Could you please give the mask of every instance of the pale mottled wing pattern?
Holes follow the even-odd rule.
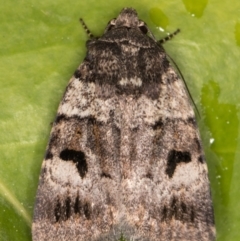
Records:
[[[70,81],[59,107],[57,116],[52,129],[51,136],[42,168],[34,213],[33,232],[33,240],[112,241],[118,240],[123,235],[127,240],[142,241],[213,241],[215,236],[212,205],[206,165],[193,110],[188,98],[183,84],[167,60],[165,52],[154,40],[141,31],[145,27],[137,17],[134,9],[124,9],[116,19],[112,28],[108,27],[103,36],[97,40],[89,40],[87,56]]]

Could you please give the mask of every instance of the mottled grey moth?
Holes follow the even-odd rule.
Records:
[[[166,54],[160,42],[155,40],[145,23],[138,19],[137,12],[130,8],[124,8],[117,18],[110,21],[102,37],[90,39],[87,43],[87,55],[71,79],[59,107],[42,167],[34,211],[32,233],[34,241],[58,241],[62,240],[81,241],[118,241],[122,236],[129,241],[212,241],[216,238],[207,167],[193,110],[183,83],[169,62]]]

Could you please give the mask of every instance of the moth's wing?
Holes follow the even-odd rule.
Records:
[[[115,236],[120,237],[121,233],[114,232],[114,228],[117,224],[120,208],[119,187],[121,176],[118,158],[118,145],[120,142],[120,131],[112,121],[113,116],[111,113],[116,101],[114,96],[110,98],[106,97],[105,99],[98,98],[96,94],[101,87],[92,82],[85,81],[87,77],[79,77],[79,73],[84,74],[88,64],[84,62],[70,82],[59,107],[57,116],[52,128],[50,140],[42,167],[39,183],[34,212],[34,217],[32,231],[34,241],[51,240],[51,241],[68,240],[88,241],[99,240],[115,240]],[[105,237],[106,232],[108,237]]]
[[[133,127],[128,134],[130,137],[128,141],[129,149],[129,158],[122,161],[125,166],[122,170],[124,174],[123,175],[121,191],[123,192],[123,201],[128,225],[125,232],[130,240],[147,240],[156,241],[161,239],[163,241],[188,241],[192,240],[211,241],[215,239],[215,233],[214,222],[207,167],[195,118],[193,109],[188,97],[184,84],[175,71],[169,64],[165,64],[163,72],[161,76],[161,80],[157,81],[159,94],[157,99],[154,95],[144,94],[135,102],[131,99],[124,107],[126,115],[131,121]],[[149,83],[148,89],[152,89],[156,88],[156,84]]]

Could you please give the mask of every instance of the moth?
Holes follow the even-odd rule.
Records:
[[[110,21],[101,37],[90,39],[87,43],[87,55],[70,80],[58,109],[56,118],[53,124],[50,139],[42,166],[34,211],[32,234],[34,241],[58,241],[62,240],[81,241],[116,241],[123,238],[128,241],[213,241],[215,237],[214,217],[206,163],[194,112],[185,87],[183,83],[169,61],[160,41],[156,41],[146,24],[138,18],[137,12],[131,8],[124,8],[116,18]]]

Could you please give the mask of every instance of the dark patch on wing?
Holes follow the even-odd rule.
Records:
[[[55,206],[54,211],[55,222],[59,222],[61,217],[61,210],[62,212],[61,208],[62,210],[61,204],[59,199],[58,197],[57,202]]]
[[[55,124],[57,124],[61,122],[61,121],[65,121],[74,120],[81,122],[79,121],[84,121],[84,120],[89,118],[90,117],[81,118],[80,116],[76,115],[68,116],[64,114],[58,114],[55,120]]]
[[[58,132],[54,133],[51,135],[51,136],[48,146],[48,148],[45,155],[45,160],[51,159],[53,158],[52,149],[53,146],[56,145],[56,144],[58,140]]]
[[[75,200],[75,202],[73,208],[74,209],[74,213],[80,215],[78,216],[83,216],[83,215],[88,219],[92,218],[91,217],[91,208],[90,203],[86,202],[84,202],[84,203],[80,201],[79,194],[78,194]]]
[[[185,203],[184,202],[180,202],[182,203],[179,205],[181,205],[181,209],[183,213],[187,213],[187,207]]]
[[[163,58],[162,63],[162,68],[165,73],[167,72],[170,65],[170,64],[167,58]]]
[[[146,174],[146,178],[148,178],[152,180],[153,178],[153,174],[149,172]]]
[[[167,164],[166,173],[170,179],[172,177],[178,164],[182,162],[187,163],[191,161],[191,156],[190,152],[186,151],[183,151],[171,150],[168,154]]]
[[[158,119],[160,120],[156,121],[152,127],[154,131],[155,130],[162,129],[163,125],[163,123],[162,119]]]
[[[49,149],[46,151],[45,158],[45,160],[52,159],[53,157],[53,155]]]
[[[204,158],[201,154],[198,158],[198,160],[200,163],[204,163]]]
[[[74,205],[74,213],[76,214],[80,214],[80,210],[81,206],[80,208],[81,204],[80,206],[79,193],[76,197]]]
[[[105,172],[102,172],[101,177],[103,177],[107,178],[112,179],[111,175]]]
[[[87,219],[90,219],[91,217],[91,212],[90,203],[86,202],[83,206],[83,208],[84,214]]]
[[[82,75],[80,70],[78,69],[74,72],[74,76],[76,79],[80,79]]]
[[[170,220],[178,220],[184,223],[189,223],[189,222],[193,223],[195,218],[195,211],[193,206],[191,205],[186,204],[183,200],[179,200],[178,198],[174,196],[171,200],[169,204],[170,205],[164,205],[162,209],[161,210],[161,222],[165,222],[168,223],[172,221]]]
[[[71,214],[71,201],[70,197],[67,197],[65,201],[65,216],[66,214],[65,218],[66,220],[70,218]]]
[[[62,150],[59,156],[62,160],[67,161],[71,161],[75,163],[78,171],[81,177],[84,178],[88,170],[88,166],[86,160],[84,152],[80,151],[77,151],[69,149],[65,148],[67,149]]]
[[[194,141],[197,147],[197,151],[200,152],[201,152],[202,147],[201,146],[200,140],[198,138],[194,138]]]
[[[191,117],[190,117],[187,119],[187,123],[191,124],[192,126],[197,127],[196,121],[195,118]]]
[[[71,199],[68,195],[63,204],[61,202],[59,198],[58,197],[54,208],[54,212],[55,222],[67,221],[71,216],[72,215],[72,211],[80,216],[85,216],[86,219],[90,219],[91,217],[91,208],[90,203],[86,202],[81,202],[79,198],[79,195],[77,195],[77,196],[74,203],[72,203]]]
[[[193,224],[194,223],[195,217],[195,213],[194,208],[195,207],[191,206],[191,211],[190,220]]]
[[[56,116],[55,123],[57,124],[61,122],[62,120],[66,120],[69,118],[64,114],[59,114]]]
[[[178,215],[179,215],[178,213],[177,200],[174,196],[173,198],[169,209],[169,219],[173,219],[171,218],[175,217],[175,219],[179,219]]]

